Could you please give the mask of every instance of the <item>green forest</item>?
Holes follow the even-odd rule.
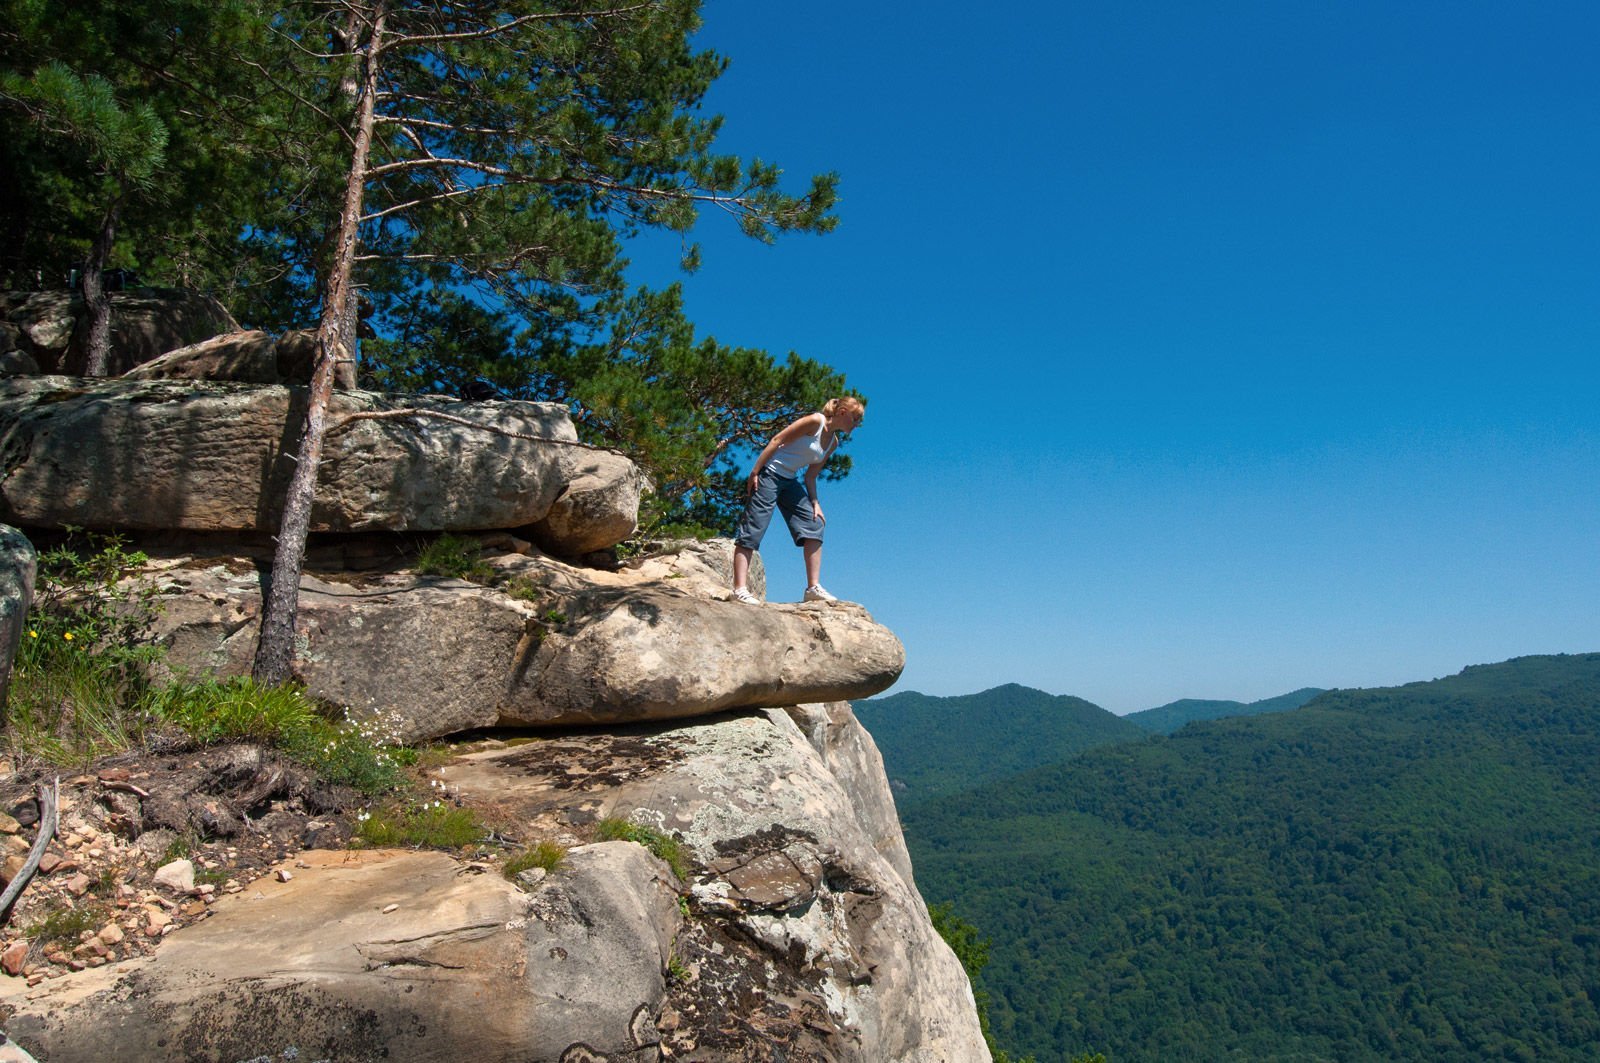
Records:
[[[1110,745],[941,798],[901,803],[920,888],[930,903],[946,902],[993,943],[981,981],[997,1042],[1009,1052],[1051,1061],[1094,1049],[1112,1060],[1590,1060],[1600,1044],[1600,654],[1528,658],[1469,668],[1455,677],[1394,688],[1328,692],[1297,710],[1193,724],[1172,735]],[[885,743],[890,775],[899,776],[894,743]]]

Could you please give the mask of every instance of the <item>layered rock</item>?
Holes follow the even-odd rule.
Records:
[[[561,456],[561,479],[565,485],[546,514],[532,529],[535,539],[548,550],[566,556],[574,556],[604,549],[627,538],[636,526],[639,499],[645,488],[645,480],[641,471],[625,457],[613,452],[571,448]]]
[[[788,705],[803,701],[854,699],[890,686],[904,667],[904,651],[897,639],[858,606],[840,602],[754,608],[726,602],[698,602],[664,589],[624,593],[600,591],[572,599],[565,624],[546,634],[531,660],[513,679],[502,713],[502,722],[524,724],[619,722],[688,716],[735,707]]]
[[[685,579],[654,581],[649,573],[617,574],[603,582],[580,569],[543,557],[511,555],[494,560],[509,581],[498,588],[402,572],[334,581],[307,574],[301,584],[295,673],[318,698],[349,709],[357,717],[380,716],[403,741],[417,741],[471,729],[511,725],[552,727],[688,717],[728,709],[867,697],[891,685],[905,663],[901,643],[859,606],[841,603],[751,607],[713,597],[727,593],[698,548],[683,552]],[[224,675],[248,673],[258,631],[260,577],[253,565],[185,562],[160,573],[167,602],[157,630],[173,667]],[[657,558],[656,572],[670,564]]]
[[[289,471],[284,428],[305,392],[281,387],[42,377],[0,380],[0,516],[26,526],[223,531],[272,530]],[[312,520],[313,531],[451,531],[521,527],[543,520],[566,486],[567,449],[580,449],[565,409],[556,404],[520,402],[464,402],[438,397],[390,397],[364,392],[339,392],[333,397]],[[638,502],[637,490],[611,493],[616,512],[605,526],[613,544],[630,533]],[[382,419],[404,408],[425,411],[415,418]],[[618,474],[636,484],[638,475],[622,468]]]

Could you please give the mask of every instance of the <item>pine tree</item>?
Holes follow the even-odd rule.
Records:
[[[244,223],[238,209],[253,189],[242,130],[254,106],[237,67],[219,58],[242,50],[266,25],[250,0],[152,0],[136,5],[90,0],[65,5],[39,0],[0,0],[0,162],[9,193],[0,211],[0,283],[24,287],[66,275],[68,264],[82,262],[82,283],[89,323],[85,374],[104,375],[110,366],[110,303],[101,276],[114,255],[133,267],[172,265],[186,274],[197,244],[230,245]]]
[[[787,231],[825,232],[834,225],[835,178],[820,175],[802,196],[782,192],[778,167],[713,152],[719,120],[693,114],[724,63],[717,55],[692,50],[688,38],[698,26],[698,0],[548,3],[541,0],[305,0],[282,9],[275,24],[288,65],[262,73],[330,127],[305,157],[342,156],[343,190],[319,260],[317,351],[304,423],[298,434],[254,667],[257,679],[276,683],[289,677],[297,594],[329,400],[337,373],[354,374],[354,291],[363,285],[385,300],[479,284],[533,325],[541,355],[563,353],[573,373],[554,368],[544,374],[552,389],[576,402],[592,431],[637,435],[638,385],[662,370],[684,376],[717,351],[689,342],[674,293],[623,295],[620,238],[645,226],[687,233],[704,207],[731,215],[745,233],[765,241]],[[635,333],[609,330],[610,352],[595,335],[632,314],[664,327],[663,340],[631,360],[616,342]],[[599,402],[617,365],[632,365],[632,383],[610,389],[624,401]],[[761,425],[759,416],[710,446],[712,459]],[[811,381],[833,383],[832,374],[810,370]]]

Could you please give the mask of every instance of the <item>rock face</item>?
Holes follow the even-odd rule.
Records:
[[[683,975],[671,985],[659,1024],[672,1057],[702,1060],[784,1059],[961,1063],[988,1060],[965,973],[929,921],[920,898],[900,867],[909,867],[896,822],[883,777],[863,790],[851,770],[840,776],[827,765],[853,761],[872,744],[843,704],[791,708],[803,720],[831,719],[833,727],[813,733],[824,743],[820,753],[785,710],[746,712],[687,723],[560,736],[528,746],[473,755],[445,769],[446,781],[466,794],[488,795],[539,832],[556,835],[599,816],[621,817],[680,838],[692,854],[688,919],[673,948]],[[765,1045],[762,1054],[747,1054],[754,1043]]]
[[[262,880],[240,895],[220,899],[210,920],[184,930],[149,960],[93,971],[10,998],[9,1035],[51,1061],[295,1059],[457,1061],[657,1060],[659,1036],[652,1020],[664,997],[671,946],[681,921],[670,871],[636,844],[615,841],[572,850],[560,870],[528,895],[488,868],[464,866],[444,854],[388,851],[311,853],[287,882]]]
[[[107,371],[113,376],[171,351],[223,333],[239,331],[239,326],[216,299],[202,293],[177,289],[142,288],[110,293],[112,312],[112,349]],[[19,332],[18,347],[32,356],[46,372],[81,372],[87,327],[81,294],[64,290],[33,292],[11,292],[0,295],[0,314]]]
[[[497,724],[551,727],[689,717],[728,709],[867,697],[890,686],[903,667],[905,653],[898,640],[860,607],[844,603],[751,607],[713,597],[727,594],[696,548],[686,547],[679,581],[617,575],[603,584],[554,559],[510,555],[494,563],[516,582],[497,588],[401,573],[335,582],[308,574],[301,583],[296,673],[314,695],[362,717],[382,717],[387,730],[408,743]],[[172,666],[232,676],[249,672],[260,607],[260,578],[251,565],[238,561],[227,564],[181,565],[160,573],[168,602],[157,627]],[[534,599],[512,597],[515,587],[538,589]]]
[[[538,404],[404,399],[412,407],[539,438],[524,440],[406,412],[394,398],[347,390],[335,396],[312,524],[333,535],[312,543],[300,589],[294,670],[312,694],[406,743],[490,727],[541,728],[537,738],[456,755],[432,773],[453,799],[491,813],[499,836],[569,847],[555,870],[507,880],[492,863],[437,853],[306,850],[235,894],[218,897],[183,860],[166,867],[139,935],[163,943],[152,955],[98,953],[0,979],[5,1031],[50,1063],[106,1060],[386,1059],[534,1063],[799,1063],[983,1063],[988,1060],[969,983],[921,903],[877,748],[846,702],[885,690],[905,663],[901,643],[855,603],[743,605],[729,600],[731,542],[674,543],[625,564],[590,567],[539,552],[523,536],[573,560],[631,534],[643,480],[630,462],[578,446],[564,409]],[[235,383],[11,377],[0,381],[0,516],[28,526],[144,529],[164,607],[156,628],[172,669],[232,676],[249,671],[262,599],[258,548],[287,473],[280,450],[299,388]],[[128,774],[98,776],[108,831],[127,829],[154,866],[178,831],[260,831],[300,793],[318,819],[283,845],[341,844],[352,829],[258,749],[206,768],[213,751],[173,761],[252,795],[193,798],[196,784],[170,775],[164,792],[141,792]],[[487,554],[469,582],[407,569],[419,529],[474,533]],[[141,375],[265,364],[270,337],[241,335],[201,345]],[[629,821],[671,865],[636,842],[596,842],[608,817]]]
[[[19,530],[0,524],[0,708],[5,705],[12,665],[26,626],[27,613],[32,605],[37,556],[34,547]]]
[[[269,530],[276,527],[275,506],[288,477],[284,432],[291,405],[304,401],[304,391],[279,387],[40,377],[0,380],[0,516],[25,526],[221,531]],[[363,391],[335,394],[312,518],[314,531],[453,531],[520,527],[543,519],[562,490],[564,452],[577,437],[563,408],[553,404],[510,402],[471,403],[425,396],[400,400]],[[430,417],[403,420],[349,419],[403,408],[431,411],[540,439],[516,439]],[[611,521],[611,530],[632,522],[629,514]]]

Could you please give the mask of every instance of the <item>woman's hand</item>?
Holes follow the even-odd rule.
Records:
[[[811,505],[815,518],[821,523],[826,524],[826,518],[819,501],[815,499],[811,499]]]
[[[753,470],[747,480],[746,489],[747,498],[753,496],[757,488],[760,471],[759,466]]]

